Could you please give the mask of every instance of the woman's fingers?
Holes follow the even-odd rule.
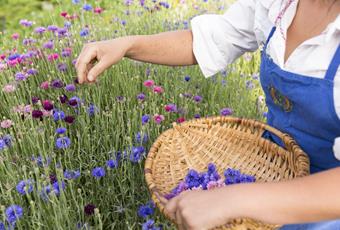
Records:
[[[76,65],[76,67],[78,78],[79,83],[81,84],[87,81],[87,73],[88,66],[91,62],[93,59],[97,58],[97,53],[95,49],[88,48],[90,49],[84,49],[78,58]]]
[[[96,80],[97,77],[107,69],[110,65],[110,63],[104,58],[102,58],[99,62],[94,65],[93,68],[90,69],[87,75],[87,77],[88,81],[92,82]]]

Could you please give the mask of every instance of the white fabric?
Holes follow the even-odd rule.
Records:
[[[193,51],[202,72],[207,77],[211,76],[222,70],[245,52],[249,52],[257,50],[261,44],[265,43],[270,31],[275,24],[276,19],[288,1],[289,0],[238,0],[222,15],[211,14],[198,16],[192,19],[191,24],[193,35]],[[286,31],[295,16],[298,0],[295,0],[289,7],[277,25],[277,30],[269,43],[267,52],[282,69],[292,72],[318,78],[324,78],[330,63],[339,44],[340,38],[340,14],[321,34],[306,41],[296,48],[284,64],[285,43]],[[340,120],[340,67],[334,79],[334,100],[336,112]],[[340,137],[334,143],[334,154],[340,161]]]

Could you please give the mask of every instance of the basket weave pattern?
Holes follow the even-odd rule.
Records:
[[[256,120],[220,116],[215,117],[196,119],[174,126],[160,135],[152,146],[145,163],[145,173],[146,181],[151,192],[153,200],[164,214],[164,205],[159,198],[170,192],[180,181],[184,179],[189,169],[194,169],[200,172],[205,171],[208,163],[214,163],[220,175],[223,175],[223,171],[227,168],[232,168],[239,169],[242,173],[254,175],[257,182],[265,182],[287,180],[308,175],[309,173],[309,160],[307,156],[290,136],[281,132],[276,129]],[[266,224],[250,219],[243,218],[232,220],[224,226],[215,229],[249,230],[256,229],[275,229],[280,226]],[[285,145],[285,149],[260,136],[267,130],[279,137]]]

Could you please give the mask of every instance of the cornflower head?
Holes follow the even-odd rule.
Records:
[[[68,137],[64,136],[66,137],[61,137],[56,140],[56,148],[59,149],[66,149],[71,145],[71,141]]]
[[[105,176],[106,175],[105,170],[105,169],[101,167],[97,167],[93,169],[92,172],[92,177],[93,175],[96,179],[100,179],[100,178]]]
[[[21,195],[25,195],[32,192],[33,190],[33,181],[29,179],[30,180],[23,180],[18,183],[16,187],[17,192]]]

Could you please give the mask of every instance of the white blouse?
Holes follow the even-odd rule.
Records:
[[[289,0],[238,0],[222,15],[211,14],[198,16],[192,19],[191,23],[191,27],[193,34],[193,51],[201,70],[205,77],[211,76],[222,70],[245,52],[249,52],[257,50],[261,44],[264,44],[278,16]],[[277,29],[269,43],[267,52],[272,57],[274,62],[284,70],[317,78],[324,78],[330,63],[339,45],[340,37],[340,15],[331,23],[327,27],[321,34],[304,42],[295,49],[286,62],[284,62],[285,44],[286,33],[296,13],[298,0],[295,0],[287,9],[277,24]],[[334,80],[334,97],[335,109],[340,119],[340,68],[338,70]],[[340,136],[334,140],[333,150],[336,158],[340,160]]]

